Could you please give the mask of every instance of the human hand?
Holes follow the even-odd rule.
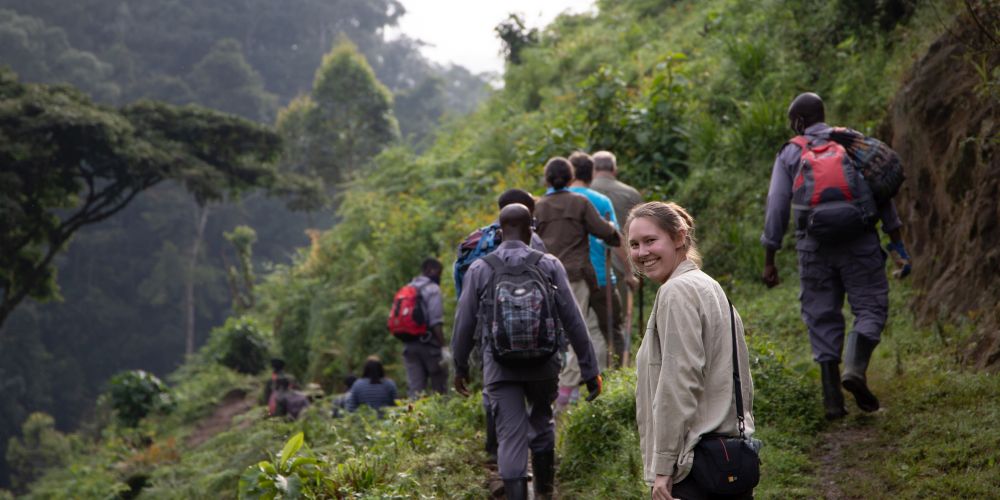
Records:
[[[890,242],[886,247],[895,264],[898,269],[891,274],[898,279],[902,279],[909,275],[912,269],[911,261],[902,241],[897,242]]]
[[[780,283],[780,279],[776,265],[772,264],[766,264],[763,272],[761,278],[763,282],[768,288],[772,288]]]
[[[466,397],[470,394],[467,388],[467,377],[462,375],[456,374],[454,378],[454,390],[461,395]]]
[[[652,492],[652,500],[672,500],[675,498],[671,496],[672,480],[672,476],[657,475],[654,481]]]
[[[602,391],[603,386],[603,382],[602,378],[599,373],[597,376],[585,382],[587,388],[589,392],[589,394],[586,399],[587,402],[590,402],[597,398],[597,397]]]

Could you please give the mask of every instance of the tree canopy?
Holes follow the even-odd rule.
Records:
[[[80,228],[109,218],[130,203],[135,196],[166,179],[179,179],[201,204],[253,186],[281,186],[271,162],[280,152],[280,138],[270,129],[241,118],[194,106],[179,107],[145,100],[118,110],[94,104],[87,96],[70,87],[20,83],[12,72],[3,69],[0,74],[0,204],[4,211],[0,229],[0,286],[3,290],[0,306],[0,325],[25,297],[44,300],[58,297],[53,260]]]

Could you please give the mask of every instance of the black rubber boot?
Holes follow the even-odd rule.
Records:
[[[503,479],[506,500],[528,500],[527,479],[523,478],[517,479]]]
[[[825,415],[826,419],[831,420],[842,418],[848,414],[844,406],[844,401],[840,386],[839,362],[835,361],[820,362]]]
[[[554,450],[550,450],[544,452],[532,453],[532,464],[534,489],[536,500],[550,499],[553,493],[554,477]]]
[[[878,342],[852,331],[848,338],[845,356],[845,367],[842,379],[842,384],[845,389],[852,393],[859,408],[864,411],[869,412],[877,411],[880,407],[879,401],[867,386],[866,373],[872,353]]]

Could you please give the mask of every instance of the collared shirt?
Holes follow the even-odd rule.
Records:
[[[419,288],[423,309],[427,323],[428,329],[443,324],[443,301],[440,286],[432,281],[427,276],[421,275],[412,280],[411,284]]]
[[[590,262],[590,253],[588,235],[593,234],[613,246],[621,244],[618,232],[610,222],[604,220],[586,197],[562,189],[549,192],[537,202],[534,213],[538,223],[536,230],[543,240],[548,251],[557,257],[565,268],[569,281],[573,281],[593,279],[596,274]]]
[[[731,436],[739,436],[734,395],[732,325],[728,300],[720,285],[689,260],[683,260],[658,290],[643,340],[636,357],[637,374],[636,411],[644,470],[644,480],[651,485],[657,475],[671,475],[675,484],[684,479],[690,471],[694,448],[703,433],[718,433]],[[747,437],[754,433],[753,404],[753,384],[749,368],[749,359],[741,317],[735,312],[737,351]]]
[[[456,374],[467,377],[469,369],[469,356],[487,326],[478,324],[480,299],[486,295],[493,269],[481,258],[471,265],[463,280],[463,291],[457,307],[451,344]],[[583,380],[590,380],[598,374],[598,367],[585,322],[570,289],[565,270],[559,260],[550,254],[545,254],[538,263],[538,268],[549,277],[556,288],[556,307],[566,335],[578,358]],[[489,342],[482,342],[483,384],[508,381],[527,381],[544,380],[556,378],[561,368],[561,357],[558,352],[548,360],[536,366],[514,367],[505,366],[495,360]],[[522,264],[533,251],[521,241],[504,241],[493,253],[510,265]]]
[[[608,197],[592,189],[584,187],[570,187],[569,191],[585,196],[604,219],[609,220],[613,223],[616,229],[620,228],[614,207]],[[606,258],[605,254],[606,248],[603,242],[591,234],[589,237],[589,245],[590,249],[589,254],[591,263],[595,271],[597,280],[598,286],[604,287],[606,283],[605,275],[606,271]],[[616,284],[616,278],[612,273],[611,278],[612,284]]]
[[[613,204],[615,213],[619,221],[619,225],[625,224],[632,208],[643,202],[642,195],[634,188],[618,180],[611,175],[595,173],[595,177],[589,188],[607,196]],[[613,254],[612,259],[613,267],[620,273],[626,274],[630,273],[627,263],[620,262],[617,256]]]
[[[792,187],[794,178],[798,171],[801,154],[801,148],[797,145],[788,142],[779,152],[773,166],[767,200],[764,231],[760,240],[765,249],[780,250],[782,240],[786,232],[791,212]],[[893,201],[889,200],[878,206],[878,214],[882,224],[882,231],[888,233],[902,226]],[[796,233],[796,249],[803,251],[815,251],[820,247],[820,243],[797,228]],[[821,138],[828,137],[831,127],[821,121],[806,128],[804,135]],[[849,246],[880,244],[877,233],[870,231],[853,241],[844,242]]]

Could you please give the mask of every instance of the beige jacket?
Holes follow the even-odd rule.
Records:
[[[637,421],[644,467],[644,480],[651,486],[656,475],[671,475],[675,484],[685,478],[691,470],[694,447],[703,433],[720,433],[735,437],[738,433],[732,371],[732,339],[729,307],[726,295],[719,284],[690,261],[684,260],[659,289],[636,360],[638,377],[636,399]],[[746,436],[753,434],[752,399],[753,389],[742,321],[737,313],[735,317],[739,368],[743,396]]]

